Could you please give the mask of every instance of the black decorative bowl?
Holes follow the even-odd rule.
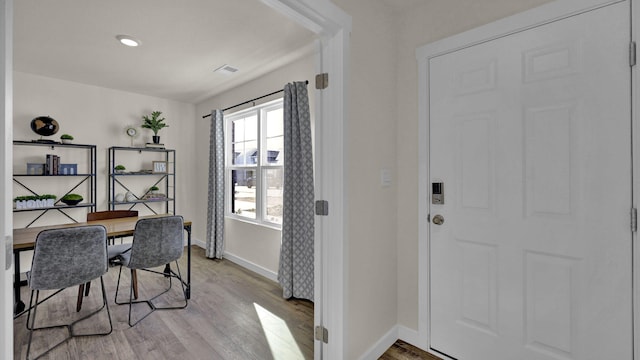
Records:
[[[67,205],[76,205],[82,201],[84,199],[72,200],[66,200],[62,199],[64,200],[60,200]]]

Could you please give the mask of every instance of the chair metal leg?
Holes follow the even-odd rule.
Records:
[[[76,310],[77,313],[81,310],[83,301],[83,295],[88,296],[89,295],[91,282],[87,282],[87,283],[79,285],[77,301]]]
[[[29,329],[29,333],[27,350],[26,359],[29,359],[30,350],[33,334],[37,309],[39,294],[39,290],[35,291],[36,295],[35,304],[33,304],[33,300],[34,290],[31,291],[29,308],[27,318],[27,328]],[[33,309],[33,316],[31,319],[31,309]],[[31,324],[28,323],[31,321]]]
[[[118,280],[117,280],[115,296],[114,297],[114,302],[118,305],[122,305],[127,303],[125,302],[118,302],[118,297],[119,287],[122,271],[122,265],[120,265],[119,268]]]
[[[32,290],[30,302],[30,307],[28,311],[27,322],[27,327],[30,331],[29,335],[26,358],[29,359],[30,350],[33,334],[34,331],[38,330],[58,328],[66,328],[68,332],[68,336],[64,339],[51,347],[47,350],[33,359],[37,359],[47,354],[59,346],[65,343],[73,337],[82,337],[104,335],[108,335],[113,332],[113,327],[107,300],[103,277],[101,275],[100,279],[101,283],[103,303],[101,307],[83,317],[68,324],[62,324],[36,328],[35,325],[35,320],[37,311],[39,294],[39,290]],[[76,334],[74,331],[74,326],[78,323],[87,319],[98,313],[105,308],[106,308],[109,324],[109,330],[106,332],[83,334]],[[36,292],[35,305],[33,302],[33,296],[34,291]],[[33,307],[33,317],[31,317],[31,310]],[[57,291],[54,295],[63,290],[63,289]]]
[[[119,272],[116,290],[115,303],[119,305],[129,305],[128,322],[131,328],[155,311],[159,310],[182,309],[187,307],[188,303],[187,292],[185,283],[182,279],[178,262],[175,261],[177,273],[172,271],[168,273],[147,269],[130,269],[131,279],[129,289],[129,302],[118,302],[117,299],[119,289],[119,285],[122,272],[122,266]],[[162,275],[169,278],[169,286],[163,291],[147,300],[138,300],[134,301],[134,294],[137,288],[137,270],[140,270],[157,274]],[[176,278],[180,282],[182,291],[184,298],[184,305],[164,307],[157,307],[152,301],[171,290],[172,284],[172,278]],[[145,303],[149,306],[150,311],[138,319],[134,322],[132,322],[132,306],[139,303]]]
[[[76,312],[78,312],[81,310],[83,299],[84,294],[85,290],[85,284],[80,284],[78,287],[78,291],[76,308]]]
[[[30,311],[35,308],[35,306],[39,305],[43,303],[54,296],[63,291],[65,289],[60,289],[41,300],[36,299],[36,303],[33,303],[33,294],[35,290],[32,290],[30,301],[30,303],[28,309],[24,310],[24,313],[27,313],[27,320],[26,325],[27,329],[31,329],[29,325],[30,321]],[[37,296],[39,293],[35,295]],[[35,310],[34,313],[35,315]]]
[[[138,300],[138,282],[137,273],[135,269],[132,269],[131,272],[131,284],[133,288],[133,295],[134,299]]]
[[[138,295],[137,274],[135,268],[132,272],[131,280],[134,287],[133,290],[133,295],[134,299],[138,300]],[[118,302],[118,295],[120,279],[121,278],[122,266],[120,266],[115,295],[114,300],[114,301],[117,305],[121,305],[129,303],[127,302]]]

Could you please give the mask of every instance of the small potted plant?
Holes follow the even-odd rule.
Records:
[[[76,205],[82,201],[83,197],[79,194],[69,193],[62,197],[61,200],[64,203],[68,205]]]
[[[149,188],[149,192],[152,194],[157,194],[159,190],[159,187],[155,186],[153,186]]]
[[[123,172],[126,170],[125,166],[119,164],[114,167],[114,171],[119,174],[125,173]]]
[[[66,134],[62,134],[60,138],[63,144],[67,144],[71,143],[74,138],[72,135]]]
[[[160,118],[162,112],[158,111],[154,111],[149,115],[143,116],[143,121],[142,128],[146,128],[152,130],[154,134],[153,139],[153,143],[157,145],[160,141],[160,138],[157,132],[163,128],[170,126],[164,123],[165,117]]]

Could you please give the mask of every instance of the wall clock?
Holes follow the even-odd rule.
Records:
[[[131,125],[132,126],[126,126],[125,128],[125,132],[130,138],[131,143],[131,147],[135,146],[134,145],[134,140],[139,134],[139,133],[136,127]]]

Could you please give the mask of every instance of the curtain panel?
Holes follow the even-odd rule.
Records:
[[[211,115],[210,140],[209,162],[207,223],[206,246],[206,257],[222,259],[224,250],[224,220],[225,198],[225,180],[224,127],[223,110],[214,110]]]
[[[284,87],[284,168],[282,242],[279,265],[278,280],[283,288],[283,298],[289,298],[293,297],[307,299],[313,301],[314,289],[314,186],[312,142],[308,95],[306,82],[295,82]]]

